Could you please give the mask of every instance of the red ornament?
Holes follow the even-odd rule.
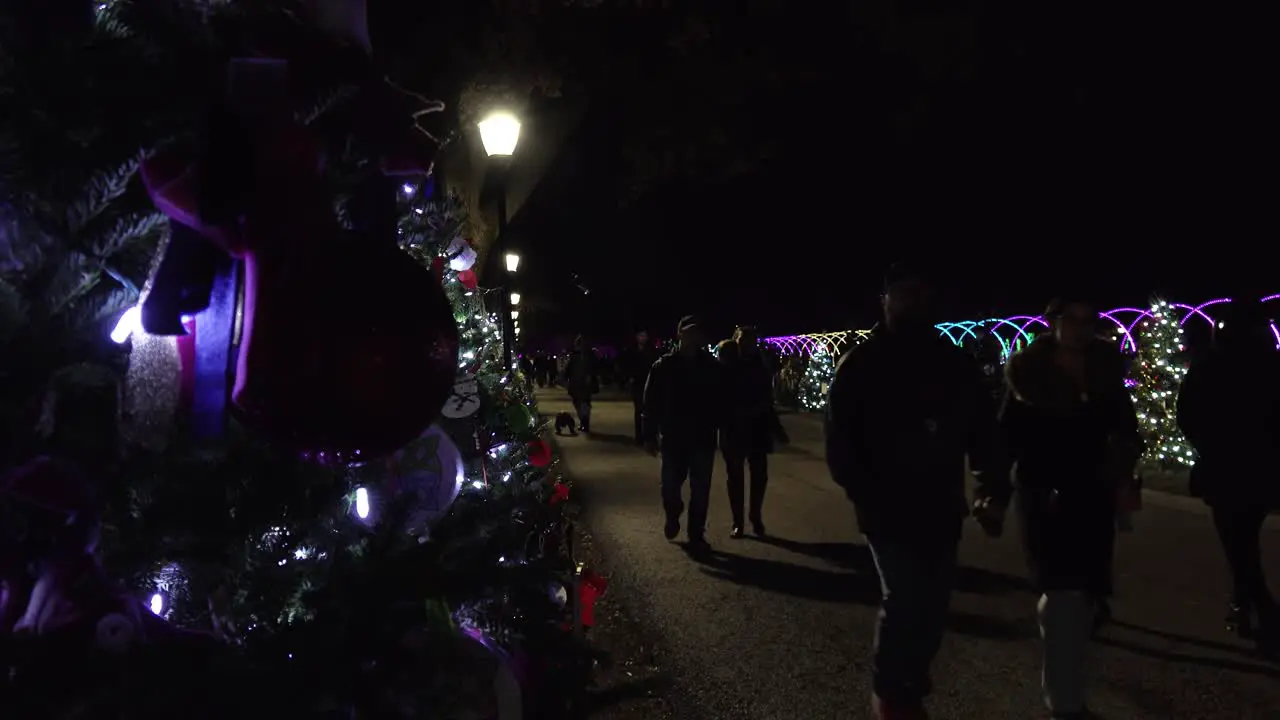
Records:
[[[476,274],[473,270],[467,269],[458,272],[458,279],[460,284],[467,290],[474,290],[478,285],[478,279]]]
[[[527,454],[530,464],[535,467],[542,468],[548,466],[552,458],[552,454],[550,446],[544,440],[538,439],[529,442],[527,446]]]
[[[394,245],[372,237],[352,237],[337,223],[330,194],[320,174],[320,142],[301,124],[276,122],[246,129],[245,140],[252,149],[234,177],[205,173],[201,163],[173,152],[157,154],[143,163],[142,176],[157,207],[244,263],[243,324],[232,399],[252,425],[273,441],[301,452],[365,458],[391,453],[415,439],[436,419],[454,384],[458,341],[452,309],[439,283],[430,281],[430,272]],[[208,220],[203,213],[210,195],[233,193],[238,222]]]
[[[594,626],[594,608],[597,600],[607,592],[608,583],[607,579],[590,570],[584,570],[580,577],[579,582],[580,616],[582,627],[587,628]]]
[[[557,482],[553,485],[552,494],[549,500],[549,504],[553,506],[561,502],[568,500],[570,495],[570,491],[568,485],[562,482]]]

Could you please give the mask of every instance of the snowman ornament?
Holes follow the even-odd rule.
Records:
[[[471,269],[477,258],[477,252],[464,238],[457,236],[452,239],[446,250],[450,269],[459,272]]]
[[[451,397],[445,403],[441,411],[442,415],[448,418],[455,419],[469,417],[480,409],[481,402],[478,382],[473,373],[458,377],[455,383]]]

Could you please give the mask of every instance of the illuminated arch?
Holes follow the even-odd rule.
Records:
[[[1120,348],[1123,352],[1127,343],[1131,352],[1137,352],[1137,347],[1136,342],[1129,331],[1129,328],[1121,321],[1114,317],[1114,313],[1132,311],[1143,312],[1133,308],[1117,308],[1112,310],[1101,312],[1099,317],[1104,317],[1117,325],[1122,335],[1120,344]]]

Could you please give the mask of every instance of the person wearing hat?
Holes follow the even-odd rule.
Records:
[[[896,264],[886,276],[882,299],[883,319],[867,340],[853,348],[838,362],[829,391],[826,422],[826,459],[833,478],[853,502],[859,528],[865,536],[880,577],[883,593],[873,653],[873,716],[879,720],[920,720],[927,717],[923,702],[930,690],[929,671],[945,630],[963,520],[969,514],[965,490],[965,459],[980,481],[987,470],[1000,470],[994,405],[973,357],[941,337],[933,325],[933,288],[922,269]]]
[[[661,495],[665,515],[664,536],[673,541],[680,532],[681,515],[684,511],[683,486],[687,480],[690,486],[686,531],[689,551],[705,551],[709,547],[704,537],[718,432],[724,415],[723,370],[706,349],[706,336],[697,318],[687,315],[678,323],[676,347],[653,364],[646,382],[643,399],[643,430],[646,450],[661,457]]]

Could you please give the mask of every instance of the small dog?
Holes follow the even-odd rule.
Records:
[[[556,415],[555,422],[555,431],[556,435],[562,435],[566,428],[571,436],[577,436],[577,431],[576,422],[573,417],[569,412],[561,412]]]

